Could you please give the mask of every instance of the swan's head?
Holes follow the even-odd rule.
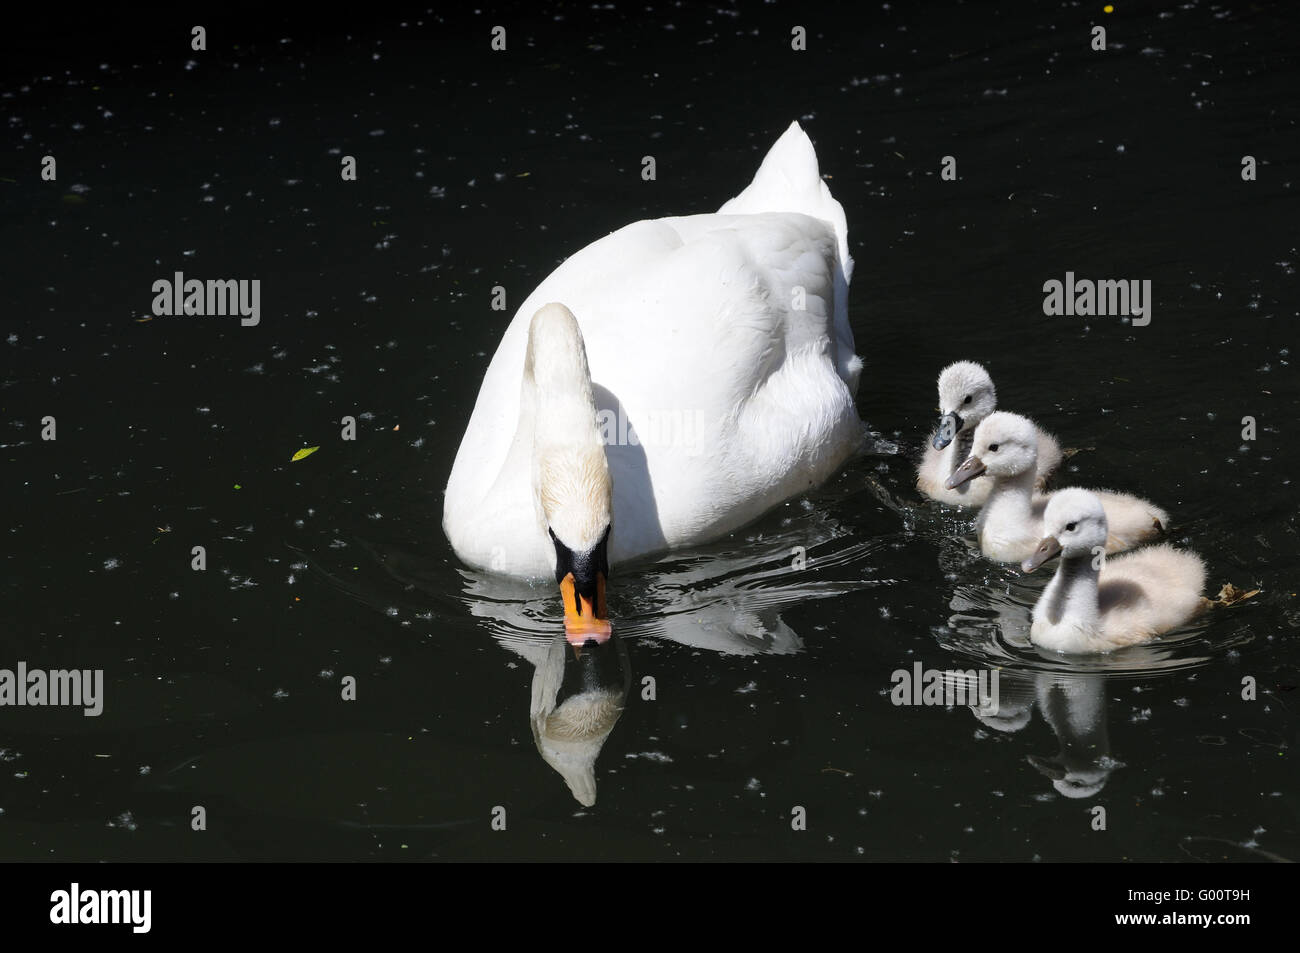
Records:
[[[573,314],[562,304],[548,304],[538,310],[531,321],[525,362],[524,387],[531,390],[534,409],[533,483],[538,502],[555,550],[555,573],[564,599],[566,632],[571,643],[608,640],[611,631],[605,604],[605,588],[609,571],[607,551],[612,517],[611,480],[603,442],[597,426],[591,379],[582,335]]]
[[[1006,412],[994,412],[976,428],[973,439],[971,454],[946,481],[946,487],[952,489],[981,474],[1009,478],[1036,470],[1037,460],[1038,432],[1034,423],[1026,418]]]
[[[1047,560],[1058,554],[1066,558],[1089,557],[1099,549],[1104,550],[1108,532],[1107,519],[1100,499],[1093,493],[1081,488],[1068,488],[1053,494],[1049,501],[1044,514],[1044,536],[1033,554],[1022,563],[1022,571],[1031,572]]]
[[[985,369],[977,363],[964,361],[952,364],[942,370],[938,379],[939,404],[941,417],[932,442],[935,449],[942,450],[961,433],[975,428],[996,409],[996,394],[993,382]]]

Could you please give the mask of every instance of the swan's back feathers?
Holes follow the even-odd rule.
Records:
[[[844,210],[821,177],[816,152],[808,136],[796,120],[769,150],[749,186],[719,209],[719,214],[754,214],[766,212],[797,212],[823,221],[831,225],[836,241],[838,270],[835,277],[834,310],[834,363],[839,374],[849,387],[851,393],[856,394],[862,363],[855,353],[855,345],[847,311],[847,288],[852,276],[853,262],[847,243],[847,222]]]

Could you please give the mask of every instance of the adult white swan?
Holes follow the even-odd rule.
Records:
[[[854,402],[860,369],[846,310],[851,268],[844,211],[820,178],[815,150],[803,130],[794,122],[770,150],[749,187],[715,213],[635,222],[585,247],[562,264],[520,305],[488,368],[446,488],[443,526],[456,554],[472,567],[528,578],[554,573],[564,593],[569,633],[607,630],[603,591],[609,563],[715,539],[830,476],[860,442],[862,430]]]

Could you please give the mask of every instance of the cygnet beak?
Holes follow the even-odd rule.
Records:
[[[1062,545],[1055,536],[1047,536],[1041,540],[1035,552],[1021,563],[1022,571],[1026,573],[1032,572],[1048,560],[1058,555],[1062,550]]]
[[[940,418],[937,429],[931,441],[935,450],[942,450],[952,442],[961,431],[963,422],[959,414],[953,412],[944,415]]]
[[[947,489],[953,489],[984,473],[986,468],[978,456],[972,455],[963,462],[951,475],[945,483]]]

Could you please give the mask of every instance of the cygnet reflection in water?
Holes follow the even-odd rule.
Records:
[[[1053,788],[1064,797],[1075,799],[1093,796],[1103,789],[1111,773],[1121,765],[1110,756],[1105,691],[1106,676],[1040,672],[1028,673],[1003,669],[999,673],[999,695],[995,706],[972,706],[972,714],[985,726],[1005,734],[1020,732],[1030,724],[1035,706],[1051,728],[1060,744],[1060,752],[1051,756],[1026,755],[1026,760],[1052,783]]]

